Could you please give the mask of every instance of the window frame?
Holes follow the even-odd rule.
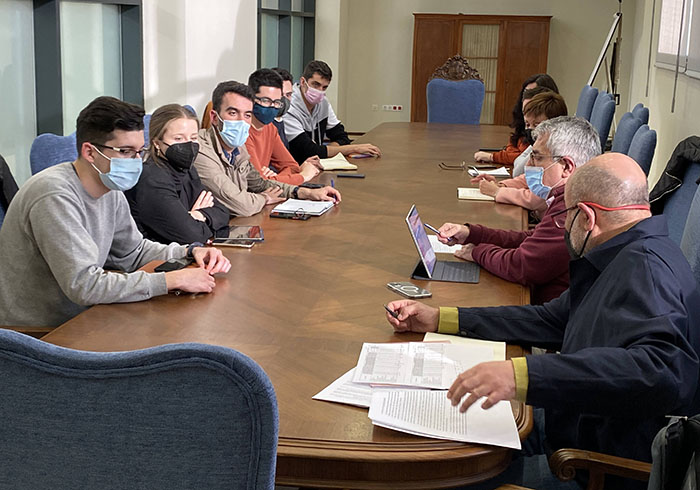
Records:
[[[316,0],[302,0],[302,11],[292,10],[292,0],[278,0],[278,8],[262,7],[263,0],[258,0],[258,18],[257,69],[262,68],[262,14],[277,16],[278,24],[278,39],[277,60],[274,66],[291,70],[291,19],[294,17],[303,18],[303,23],[302,68],[309,62],[315,59],[315,22]]]
[[[657,40],[656,45],[656,54],[654,66],[676,72],[676,65],[678,60],[678,72],[682,74],[686,73],[688,65],[690,48],[690,37],[692,34],[692,26],[691,21],[692,11],[700,5],[700,0],[685,0],[685,9],[683,13],[683,19],[681,27],[682,31],[681,47],[680,58],[677,53],[667,53],[659,51],[659,44],[661,36],[661,29],[662,19],[661,14],[663,10],[663,2],[669,0],[662,0],[659,15],[659,23]],[[698,30],[700,30],[700,19],[695,19],[698,24]],[[682,3],[684,0],[676,0]],[[674,44],[678,40],[674,39]]]
[[[35,72],[36,110],[36,134],[48,133],[63,135],[63,99],[60,30],[60,0],[33,0]],[[70,0],[76,2],[96,4],[117,5],[119,9],[120,19],[121,57],[121,90],[123,100],[143,106],[144,102],[143,61],[143,16],[142,0]]]

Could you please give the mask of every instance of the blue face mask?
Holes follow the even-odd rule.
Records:
[[[525,176],[527,184],[532,193],[544,200],[546,200],[553,187],[543,185],[543,173],[557,163],[556,162],[546,168],[530,166],[525,166]]]
[[[242,120],[224,120],[217,114],[218,119],[223,123],[223,127],[218,131],[222,139],[229,147],[234,148],[244,145],[248,137],[250,126],[248,123]]]
[[[94,169],[98,172],[100,180],[109,190],[126,191],[134,187],[137,183],[141,174],[143,166],[141,158],[109,158],[93,146],[99,154],[110,161],[110,171],[106,173],[101,172],[95,165],[91,163]]]
[[[262,124],[266,125],[272,122],[277,115],[278,115],[279,109],[272,107],[265,107],[255,102],[253,109],[253,114]]]

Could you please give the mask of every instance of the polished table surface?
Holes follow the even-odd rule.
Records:
[[[467,172],[438,169],[438,162],[457,164],[469,159],[480,146],[495,147],[507,141],[507,127],[408,123],[383,123],[360,139],[378,145],[384,154],[378,159],[353,159],[366,179],[340,179],[328,171],[319,177],[322,183],[334,178],[336,187],[342,192],[344,201],[323,216],[301,221],[268,218],[269,208],[250,218],[236,218],[236,224],[260,224],[264,227],[265,241],[251,249],[222,248],[233,265],[228,275],[218,277],[215,291],[209,295],[167,295],[144,302],[93,307],[43,338],[48,342],[77,349],[97,351],[129,350],[176,342],[202,342],[235,348],[256,360],[270,376],[278,398],[280,418],[277,483],[332,488],[442,488],[485,479],[503,470],[511,458],[507,449],[421,438],[371,425],[366,409],[312,400],[312,396],[355,365],[363,342],[418,341],[422,334],[394,334],[386,320],[382,304],[400,298],[385,287],[389,281],[408,281],[418,258],[404,219],[411,205],[415,203],[424,221],[439,227],[443,222],[476,222],[499,228],[522,229],[526,226],[526,216],[520,208],[488,202],[458,201],[456,187],[469,185]],[[525,287],[501,280],[482,270],[479,284],[414,281],[434,294],[426,304],[476,306],[528,303],[530,294]],[[530,431],[532,412],[521,404],[512,403],[521,438]],[[509,355],[520,355],[519,347],[509,346]]]

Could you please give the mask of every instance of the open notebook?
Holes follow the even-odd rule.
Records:
[[[324,171],[337,170],[355,170],[358,168],[357,165],[348,162],[344,155],[342,153],[338,153],[333,157],[319,160]]]
[[[495,199],[494,197],[482,194],[478,188],[463,188],[459,187],[458,190],[458,198],[465,200],[475,200],[494,201]]]

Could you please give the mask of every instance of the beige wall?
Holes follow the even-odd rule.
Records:
[[[249,0],[144,0],[143,5],[144,45],[144,91],[146,112],[151,112],[161,105],[174,102],[192,105],[200,116],[206,104],[210,99],[212,90],[219,81],[234,79],[245,83],[250,73],[256,69],[257,59],[257,2]]]
[[[652,0],[641,0],[638,4],[632,41],[634,47],[633,60],[633,68],[631,76],[631,100],[642,102],[650,108],[650,127],[657,131],[657,146],[649,177],[650,187],[657,181],[676,145],[683,139],[691,135],[700,134],[700,125],[698,117],[700,113],[700,80],[679,74],[676,98],[675,112],[671,114],[671,104],[674,81],[674,71],[653,67],[653,59],[657,43],[661,1],[657,3],[653,42],[652,65],[650,73],[649,96],[646,98],[647,67],[649,48],[649,38],[651,34]]]
[[[333,82],[343,89],[337,93],[336,111],[348,130],[364,132],[385,121],[408,121],[410,117],[410,90],[412,63],[413,13],[457,13],[523,15],[551,15],[548,71],[556,80],[572,114],[575,110],[579,92],[587,80],[612,22],[612,16],[617,10],[617,2],[609,0],[532,0],[515,2],[510,0],[323,0],[316,3],[323,16],[317,18],[317,27],[323,18],[334,16],[326,10],[334,8],[347,8],[347,13],[340,11],[340,31],[347,39],[340,38],[340,47],[345,42],[345,60],[340,57],[338,66],[331,67],[341,74]],[[628,107],[627,100],[632,44],[624,43],[622,54],[622,76],[621,80],[622,107]],[[333,39],[320,36],[317,29],[317,57],[321,59],[329,52],[326,42],[333,47],[338,43]],[[401,112],[371,111],[372,104],[400,104],[405,109]],[[635,2],[624,2],[624,17],[630,19],[635,18]],[[625,22],[624,35],[631,35],[632,22]]]

